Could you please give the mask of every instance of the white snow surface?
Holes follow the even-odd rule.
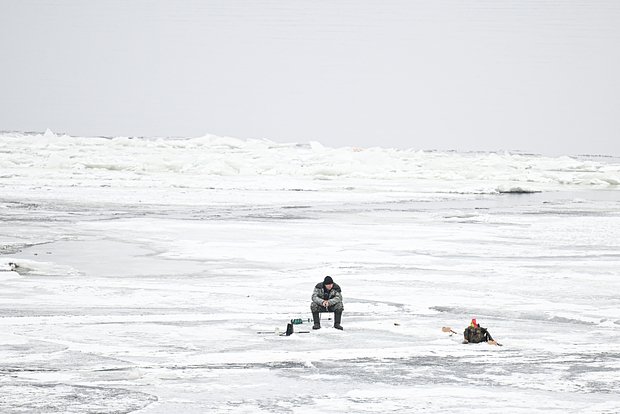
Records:
[[[460,412],[472,409],[505,413],[620,413],[620,163],[600,157],[556,158],[514,153],[448,153],[376,148],[330,148],[317,144],[288,144],[210,136],[190,139],[69,137],[48,131],[44,134],[0,133],[0,413],[169,413]],[[342,332],[331,328],[332,320],[323,320],[322,330],[312,331],[308,320],[311,290],[328,273],[342,286],[345,306]],[[504,346],[461,345],[461,332],[473,316]],[[305,319],[292,336],[280,336],[291,318]],[[451,326],[458,335],[442,333],[442,326]]]

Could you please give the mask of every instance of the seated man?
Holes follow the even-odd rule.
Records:
[[[312,297],[311,309],[314,323],[313,329],[320,329],[320,323],[319,312],[334,312],[334,328],[341,330],[344,328],[340,325],[343,308],[343,303],[340,286],[332,281],[334,280],[330,276],[326,276],[323,282],[316,285],[313,292]]]
[[[477,323],[476,319],[472,319],[470,324],[464,331],[464,339],[463,343],[471,343],[490,342],[494,343],[494,341],[487,329],[483,328]]]

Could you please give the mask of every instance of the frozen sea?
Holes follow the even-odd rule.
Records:
[[[549,157],[518,153],[467,153],[324,146],[211,136],[184,139],[72,137],[48,132],[44,134],[0,133],[0,413],[215,413],[414,412],[455,413],[474,409],[499,413],[619,413],[620,401],[620,160],[612,157]],[[291,318],[310,318],[309,305],[313,286],[329,274],[342,286],[345,306],[342,332],[329,327],[329,321],[318,331],[280,336]],[[460,333],[473,316],[505,346],[462,345]],[[442,333],[443,326],[451,326],[459,335]],[[310,330],[307,323],[295,326],[297,331]]]

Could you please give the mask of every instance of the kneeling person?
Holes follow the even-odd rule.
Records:
[[[314,324],[312,329],[320,329],[320,323],[319,312],[334,312],[334,328],[342,330],[341,320],[343,309],[343,301],[340,286],[334,282],[330,276],[326,276],[323,282],[317,284],[314,289],[312,296],[311,310],[312,312]]]

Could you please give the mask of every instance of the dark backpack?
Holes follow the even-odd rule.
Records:
[[[465,329],[464,334],[464,338],[470,343],[478,343],[487,341],[486,333],[486,329],[479,327],[474,328],[470,326]]]

